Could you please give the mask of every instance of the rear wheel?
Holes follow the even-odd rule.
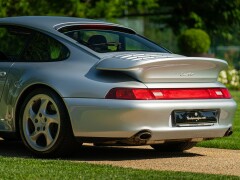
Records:
[[[54,92],[47,89],[38,89],[29,94],[24,102],[20,111],[20,131],[21,137],[25,145],[36,155],[43,157],[54,157],[59,156],[71,151],[71,148],[74,142],[74,137],[72,131],[68,114],[66,109],[60,97]]]
[[[162,144],[157,144],[151,145],[152,148],[158,151],[163,152],[182,152],[186,150],[190,149],[196,145],[196,142],[185,141],[183,142],[166,142]]]

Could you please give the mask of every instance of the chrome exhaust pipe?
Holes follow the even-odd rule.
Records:
[[[227,137],[233,134],[232,128],[229,128],[226,132],[224,136],[225,137]]]
[[[118,142],[122,144],[133,145],[146,145],[149,140],[152,136],[152,135],[151,131],[147,130],[144,130],[140,131],[128,139],[122,140]]]
[[[146,130],[142,131],[141,131],[135,135],[135,140],[138,141],[146,141],[150,139],[152,137],[151,132],[150,132]]]

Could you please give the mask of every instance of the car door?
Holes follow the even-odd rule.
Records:
[[[9,83],[12,82],[12,77],[10,73],[11,68],[15,61],[18,61],[19,57],[20,57],[22,52],[25,47],[28,40],[31,34],[31,33],[23,28],[12,25],[1,25],[0,23],[0,131],[11,131],[13,126],[12,120],[13,114],[12,116],[13,108],[9,102],[9,98],[10,100],[13,92],[9,91],[9,86],[11,86],[15,83]]]
[[[6,119],[6,108],[7,110],[6,102],[3,97],[3,93],[6,82],[8,75],[10,69],[13,63],[13,62],[4,56],[3,57],[3,53],[0,53],[0,131],[4,130],[3,131],[11,129],[9,125],[8,126],[8,121]]]
[[[13,63],[14,62],[1,62],[1,58],[0,61],[0,100],[2,99],[2,95],[5,84],[8,74],[10,68]]]
[[[25,47],[28,40],[31,34],[30,31],[24,28],[12,25],[0,25],[0,98],[2,98],[3,91],[8,74],[10,68],[13,63],[18,60],[22,52]]]

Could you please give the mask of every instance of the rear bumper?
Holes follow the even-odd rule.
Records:
[[[216,100],[172,100],[160,101],[156,100],[150,101],[117,100],[101,99],[71,98],[64,98],[64,100],[68,109],[70,117],[74,135],[76,137],[126,138],[130,138],[140,131],[147,130],[151,132],[152,134],[150,141],[171,140],[175,140],[199,138],[208,138],[223,137],[227,130],[232,127],[232,122],[236,107],[236,103],[232,99]],[[219,122],[211,126],[191,127],[173,127],[171,114],[173,110],[179,110],[179,109],[183,110],[204,109],[219,109],[220,111]]]

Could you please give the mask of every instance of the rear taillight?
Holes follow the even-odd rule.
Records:
[[[106,99],[115,99],[136,100],[163,100],[184,99],[230,99],[231,97],[230,93],[229,92],[226,88],[181,88],[167,89],[169,88],[163,89],[152,89],[132,88],[114,88],[110,90],[106,96]]]
[[[135,100],[142,100],[155,99],[155,98],[152,92],[148,89],[142,89],[122,88],[114,88],[110,90],[106,96],[106,99],[118,99]]]

